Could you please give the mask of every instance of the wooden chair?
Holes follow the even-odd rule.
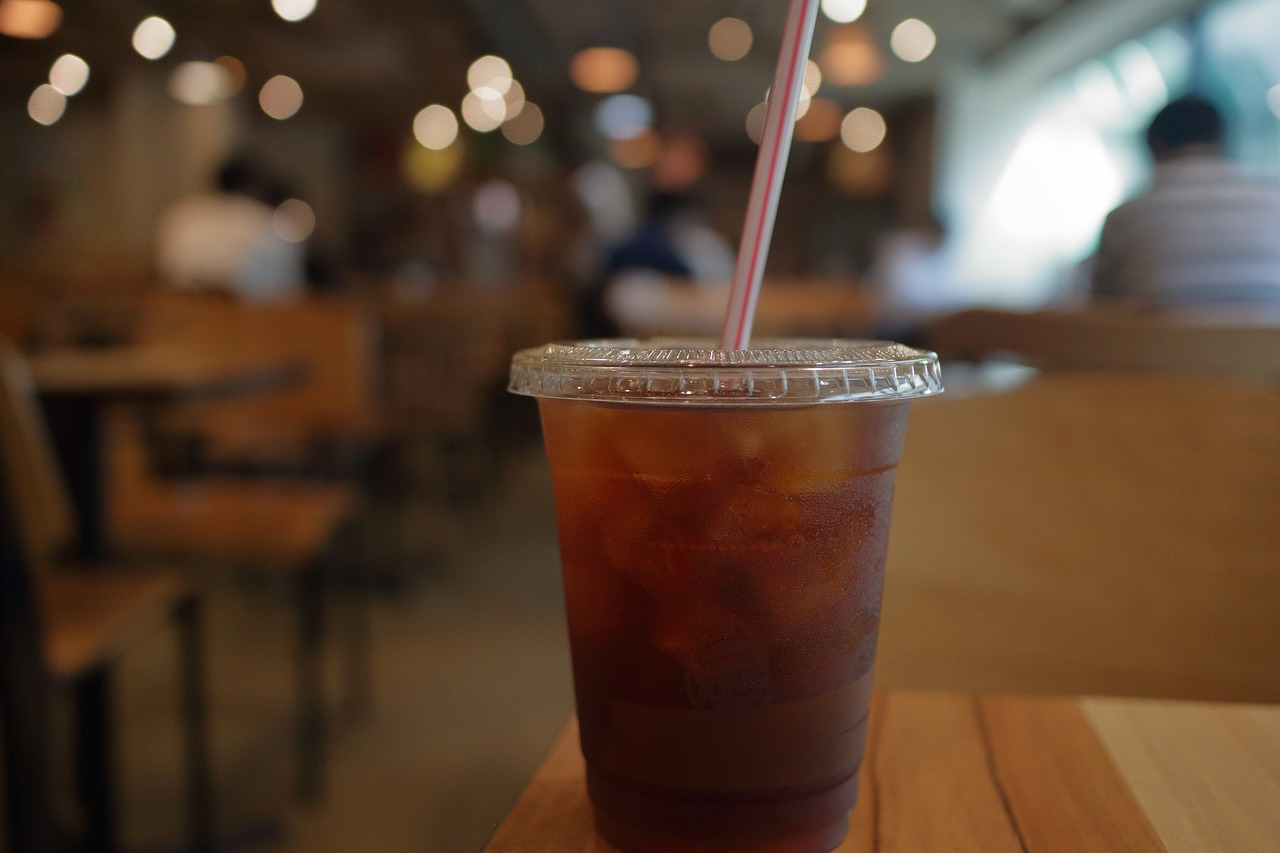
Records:
[[[205,720],[199,603],[180,575],[171,571],[119,572],[102,566],[68,567],[59,560],[74,536],[73,514],[23,360],[10,345],[0,340],[0,494],[3,630],[0,671],[10,844],[13,851],[55,850],[60,842],[49,800],[50,734],[48,730],[50,690],[65,685],[74,692],[77,709],[77,779],[85,810],[85,834],[93,850],[113,850],[115,824],[111,687],[112,666],[141,639],[170,619],[177,625],[181,649],[181,692],[188,771],[188,827],[194,848],[212,849],[211,788]]]
[[[305,369],[305,381],[273,393],[191,403],[168,408],[164,427],[195,441],[198,463],[207,469],[231,472],[317,475],[329,479],[354,479],[380,439],[382,430],[377,389],[378,330],[371,311],[358,302],[314,297],[297,303],[255,305],[216,295],[161,293],[147,299],[145,333],[149,340],[175,340],[298,364]]]
[[[326,598],[333,541],[353,514],[357,495],[344,484],[218,476],[171,479],[156,477],[149,469],[139,420],[123,411],[108,424],[110,502],[108,524],[113,548],[123,553],[158,556],[237,568],[284,577],[293,587],[298,613],[297,668],[297,736],[298,788],[301,798],[314,801],[322,793],[327,736],[324,663],[326,639]],[[353,599],[348,652],[347,706],[361,713],[369,704],[370,656],[366,601]]]
[[[1272,703],[1280,701],[1280,428],[1280,387],[1270,383],[1145,374],[1043,373],[1019,389],[999,394],[922,401],[913,405],[895,497],[877,673],[886,686],[984,691],[1133,695]]]
[[[111,425],[112,540],[121,551],[221,563],[281,576],[293,585],[298,605],[298,788],[305,800],[318,797],[322,788],[326,736],[323,663],[326,593],[333,575],[330,554],[335,539],[363,504],[364,464],[381,431],[374,390],[375,326],[362,306],[336,300],[312,299],[299,303],[252,305],[218,295],[159,293],[147,297],[143,334],[150,341],[172,340],[302,365],[306,375],[301,385],[269,393],[167,406],[157,431],[154,418],[116,417]],[[367,715],[372,699],[368,588],[362,567],[354,564],[344,579],[348,607],[346,709],[350,716]],[[196,437],[198,459],[193,476],[158,476],[150,457],[159,435],[172,429]]]
[[[1272,325],[1243,322],[1237,313],[1229,315],[1207,309],[1213,322],[1198,322],[1188,312],[1155,312],[1119,305],[1090,307],[1077,311],[1022,312],[992,309],[969,309],[937,320],[925,330],[925,342],[946,360],[978,361],[994,357],[1010,357],[1030,366],[1045,369],[1108,369],[1209,373],[1240,377],[1280,377],[1280,323]]]
[[[383,353],[383,403],[389,428],[402,444],[424,443],[454,495],[472,495],[492,477],[490,400],[505,379],[511,353],[506,347],[506,314],[504,304],[486,294],[463,293],[440,295],[421,302],[390,302],[382,305]]]

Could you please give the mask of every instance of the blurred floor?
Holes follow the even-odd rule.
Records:
[[[330,760],[330,790],[320,806],[302,807],[291,798],[292,606],[282,591],[222,580],[209,598],[208,625],[212,720],[221,826],[229,832],[257,832],[262,841],[237,845],[237,849],[280,853],[366,850],[456,853],[481,849],[570,712],[572,696],[557,563],[549,474],[539,446],[525,442],[504,457],[499,487],[475,505],[460,510],[427,500],[376,516],[373,548],[385,549],[389,530],[400,527],[399,548],[419,556],[407,559],[405,589],[378,594],[374,607],[376,697],[372,719],[359,723],[338,720]],[[161,634],[126,659],[119,682],[123,832],[128,850],[155,849],[180,835],[182,780],[175,698],[175,660],[170,636]]]

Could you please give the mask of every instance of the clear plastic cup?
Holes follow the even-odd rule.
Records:
[[[589,791],[599,834],[623,851],[675,853],[730,850],[757,853],[815,853],[832,849],[843,839],[856,795],[866,730],[893,487],[910,400],[942,392],[937,356],[891,343],[836,340],[760,341],[749,351],[718,350],[711,341],[657,340],[553,344],[514,355],[509,390],[537,398],[554,486],[577,706]]]

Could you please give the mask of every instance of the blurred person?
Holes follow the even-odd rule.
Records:
[[[177,202],[163,214],[157,230],[157,269],[162,279],[175,288],[188,291],[223,292],[253,301],[293,299],[303,294],[305,286],[304,253],[303,244],[282,239],[272,223],[276,208],[266,200],[276,188],[247,161],[236,157],[219,168],[215,180],[216,192],[195,194]]]
[[[932,213],[911,224],[889,230],[876,239],[868,278],[877,298],[882,334],[902,336],[919,323],[946,310],[954,309],[961,301],[957,293],[953,254],[943,223]]]
[[[1156,167],[1151,188],[1112,211],[1105,220],[1094,261],[1091,292],[1095,297],[1116,297],[1171,303],[1226,301],[1280,302],[1280,187],[1252,179],[1224,157],[1224,122],[1218,109],[1204,98],[1189,96],[1173,101],[1156,114],[1147,131],[1146,140]]]
[[[606,307],[610,290],[625,287],[631,282],[651,283],[657,279],[694,286],[727,284],[733,276],[735,254],[729,242],[709,225],[703,207],[692,194],[660,191],[651,195],[644,220],[627,238],[610,250],[592,285],[587,292],[583,312],[584,332],[589,336],[608,336],[616,333],[616,322],[609,317]]]

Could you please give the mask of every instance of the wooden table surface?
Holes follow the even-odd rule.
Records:
[[[206,347],[189,346],[176,342],[156,342],[114,347],[56,349],[34,354],[27,359],[35,382],[41,394],[107,397],[115,399],[260,393],[289,385],[303,378],[302,366],[283,360],[267,360]]]
[[[874,700],[860,795],[849,834],[837,853],[947,851],[951,853],[1157,851],[1176,853],[1251,851],[1266,853],[1280,849],[1280,706],[1098,698],[1007,696],[905,691],[878,693]],[[488,846],[485,853],[609,853],[615,849],[594,836],[574,724],[567,727]]]

